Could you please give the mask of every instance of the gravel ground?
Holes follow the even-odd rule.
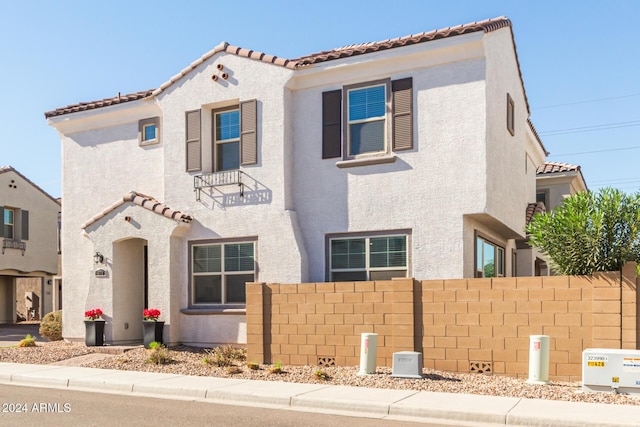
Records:
[[[582,393],[580,383],[551,382],[546,385],[527,384],[525,380],[494,375],[455,373],[424,369],[422,379],[403,379],[391,378],[391,368],[378,367],[376,374],[368,376],[357,376],[358,367],[283,366],[281,374],[269,373],[270,365],[262,365],[256,370],[251,370],[241,362],[236,363],[235,373],[231,373],[228,368],[221,368],[202,362],[207,355],[204,349],[182,346],[177,346],[166,350],[172,361],[166,364],[158,365],[149,362],[150,350],[138,348],[94,362],[81,365],[87,367],[149,372],[174,373],[188,375],[304,383],[319,383],[337,385],[393,389],[409,389],[427,391],[543,399],[631,405],[640,405],[640,398],[625,395],[609,393]],[[47,364],[91,353],[96,350],[83,344],[59,342],[40,343],[36,348],[0,348],[0,362]],[[329,379],[318,378],[315,374],[318,369],[327,374]]]

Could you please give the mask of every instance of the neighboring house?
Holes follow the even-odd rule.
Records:
[[[515,275],[516,241],[525,238],[526,209],[536,198],[536,169],[547,155],[532,125],[509,19],[499,18],[381,42],[354,45],[290,60],[222,43],[156,89],[58,108],[44,115],[61,135],[63,149],[63,269],[65,276],[63,327],[65,338],[81,340],[84,335],[83,312],[99,306],[105,313],[107,342],[120,343],[141,341],[141,313],[144,307],[159,308],[165,321],[165,342],[194,344],[245,343],[245,283],[254,281],[278,283],[372,280],[406,277],[428,279]]]
[[[564,199],[579,192],[588,191],[587,185],[582,174],[580,166],[557,162],[546,162],[538,167],[537,171],[536,188],[536,202],[542,202],[545,206],[547,211],[553,210],[564,201]]]
[[[536,191],[536,203],[530,203],[527,209],[527,224],[531,221],[536,214],[551,211],[563,202],[565,198],[582,191],[588,191],[586,183],[582,174],[580,166],[557,162],[546,162],[537,168]],[[518,253],[518,261],[517,270],[519,275],[544,276],[552,274],[548,258],[539,253],[536,249],[529,246],[526,240],[517,241]]]
[[[2,251],[0,255],[0,323],[14,323],[18,319],[35,319],[52,310],[59,290],[53,286],[53,279],[58,273],[58,216],[61,204],[12,167],[0,167],[0,216],[3,220],[2,237]]]

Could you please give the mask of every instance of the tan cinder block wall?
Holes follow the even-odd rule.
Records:
[[[336,365],[349,366],[359,365],[361,333],[378,333],[377,362],[378,366],[391,366],[394,352],[414,349],[414,280],[409,278],[388,281],[368,282],[283,284],[250,283],[246,285],[247,303],[247,348],[249,361],[268,363],[279,361],[285,364],[304,365],[316,365],[319,358],[333,358]]]
[[[581,352],[587,348],[637,348],[640,342],[638,325],[639,311],[635,264],[628,264],[622,272],[598,273],[593,276],[561,276],[417,281],[406,279],[376,282],[281,284],[247,283],[247,328],[248,356],[250,360],[268,363],[279,361],[286,364],[318,364],[318,358],[334,358],[336,365],[353,366],[359,365],[360,333],[378,333],[378,365],[392,367],[393,352],[411,350],[422,352],[425,368],[469,373],[471,364],[478,362],[491,365],[493,373],[527,378],[530,335],[550,335],[550,379],[574,381],[581,379]]]

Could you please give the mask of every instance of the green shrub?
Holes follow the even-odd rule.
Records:
[[[26,337],[19,342],[18,347],[36,347],[35,338],[33,337],[29,334],[27,334]]]
[[[208,364],[212,364],[219,367],[223,367],[234,366],[236,361],[242,361],[246,360],[246,349],[244,348],[237,349],[230,345],[223,346],[205,350],[206,355],[203,359],[204,362]]]
[[[272,374],[279,374],[283,373],[282,366],[282,362],[280,361],[276,361],[274,365],[269,369],[269,373]]]
[[[320,369],[319,369],[314,372],[314,376],[319,379],[324,380],[329,380],[331,379],[329,375],[327,373]]]
[[[58,309],[58,311],[47,313],[43,318],[40,325],[39,332],[40,335],[52,341],[62,340],[62,311]]]
[[[147,360],[148,363],[152,363],[157,365],[161,365],[166,364],[173,362],[173,359],[170,355],[168,350],[165,346],[160,343],[153,341],[149,346],[149,357]]]
[[[250,370],[259,370],[260,368],[260,367],[259,363],[255,362],[247,362],[246,365]]]

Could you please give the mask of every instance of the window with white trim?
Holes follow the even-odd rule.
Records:
[[[14,209],[6,208],[5,206],[4,211],[4,220],[3,237],[9,239],[14,239],[15,234],[14,230],[15,222],[14,224],[15,218],[15,213]]]
[[[216,171],[221,171],[239,169],[240,165],[240,110],[237,108],[231,110],[214,112],[214,143]]]
[[[386,84],[379,84],[373,86],[350,89],[347,90],[348,114],[348,156],[355,156],[368,153],[386,152],[386,129],[387,125],[386,117],[387,113],[386,108],[386,95],[387,91]]]
[[[407,235],[391,235],[389,236],[379,236],[344,238],[333,238],[329,240],[329,250],[330,276],[329,281],[352,281],[387,280],[396,277],[407,277],[408,267]]]
[[[197,305],[228,304],[246,304],[245,283],[255,281],[255,259],[254,242],[230,242],[215,244],[192,244],[191,262],[192,280],[192,304]]]
[[[505,263],[504,248],[497,245],[477,235],[476,240],[476,277],[482,278],[493,277],[505,277]]]
[[[160,142],[159,127],[159,117],[152,117],[154,118],[144,119],[139,121],[139,145],[143,146],[148,145],[156,144]]]

